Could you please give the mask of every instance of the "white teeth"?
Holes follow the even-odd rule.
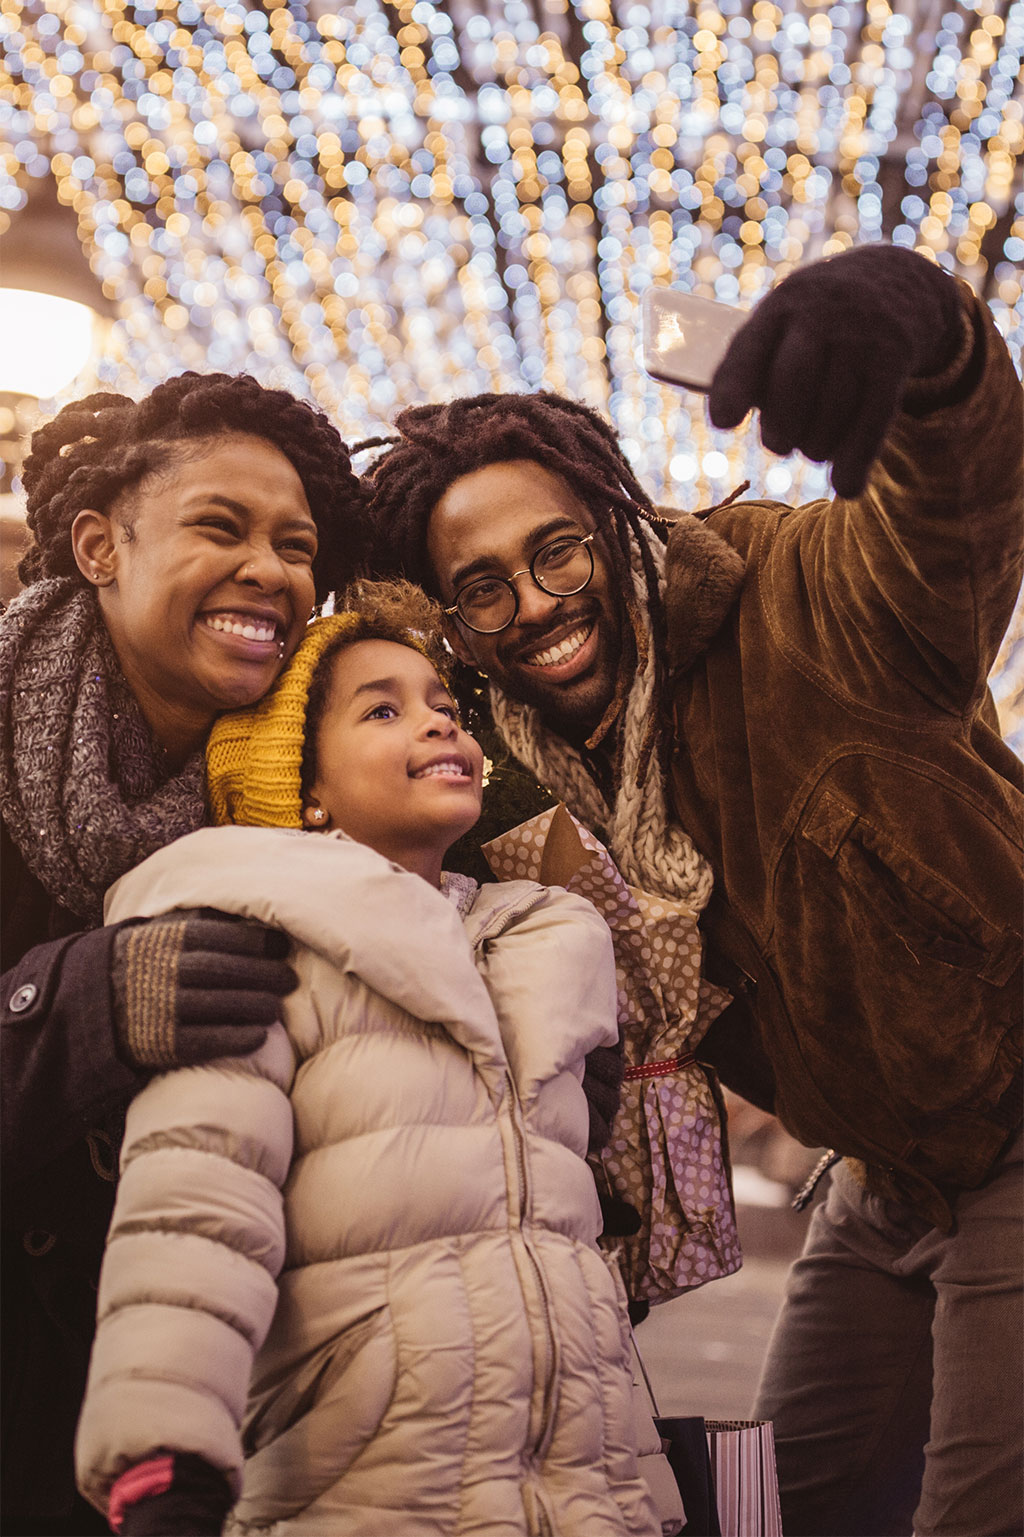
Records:
[[[238,635],[248,639],[266,642],[276,639],[276,626],[260,621],[234,619],[221,615],[214,615],[205,617],[205,622],[216,631]]]
[[[592,630],[592,625],[571,634],[554,646],[525,658],[529,665],[546,666],[567,660],[576,654],[586,642]]]
[[[419,779],[429,777],[435,777],[464,778],[468,777],[464,768],[461,764],[454,762],[442,762],[430,765],[416,773],[413,777]]]

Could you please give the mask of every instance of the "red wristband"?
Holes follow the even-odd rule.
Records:
[[[624,1081],[645,1080],[669,1076],[696,1062],[697,1058],[691,1051],[674,1058],[626,1066],[624,1073]]]
[[[165,1493],[172,1485],[174,1474],[173,1455],[166,1454],[149,1459],[130,1468],[115,1481],[110,1492],[107,1520],[113,1531],[120,1532],[126,1508],[149,1496]]]

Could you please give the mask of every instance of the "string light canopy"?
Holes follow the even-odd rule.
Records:
[[[545,387],[568,392],[610,413],[637,468],[652,487],[687,505],[718,498],[744,477],[787,499],[822,485],[821,471],[796,460],[766,462],[752,433],[719,435],[708,428],[700,398],[656,385],[638,369],[639,299],[649,284],[671,284],[748,307],[797,263],[881,237],[923,251],[984,295],[1018,359],[1024,339],[1024,197],[1022,193],[1024,0],[853,0],[838,5],[805,0],[490,0],[245,3],[241,0],[0,0],[0,232],[23,206],[34,178],[54,178],[59,199],[76,213],[83,250],[118,313],[101,370],[102,382],[135,394],[180,368],[244,370],[319,402],[351,438],[378,430],[404,404],[460,393]]]

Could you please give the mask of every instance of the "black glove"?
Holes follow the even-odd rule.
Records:
[[[122,1537],[219,1537],[226,1516],[234,1501],[225,1475],[198,1455],[178,1453],[167,1459],[171,1465],[171,1484],[161,1492],[144,1495],[136,1501],[125,1505],[118,1530]]]
[[[282,931],[206,909],[180,910],[148,921],[124,923],[113,944],[112,972],[115,1024],[119,1054],[130,1066],[153,1070],[181,1066],[220,1056],[248,1053],[263,1045],[269,1025],[281,1015],[280,1000],[296,986],[296,976],[285,960],[290,942]]]
[[[590,1117],[588,1153],[599,1152],[609,1141],[613,1123],[619,1107],[624,1071],[622,1045],[615,1047],[596,1047],[586,1055],[582,1085],[587,1098]]]
[[[909,380],[938,374],[954,362],[966,340],[966,326],[956,282],[933,263],[906,248],[870,244],[796,270],[766,297],[734,338],[713,380],[709,398],[710,419],[719,428],[735,428],[753,406],[761,409],[761,437],[766,448],[782,456],[797,448],[813,461],[832,461],[832,485],[840,497],[859,495]]]
[[[642,1224],[640,1214],[636,1207],[622,1198],[610,1193],[604,1193],[599,1186],[598,1195],[602,1218],[602,1237],[632,1237],[639,1232]]]

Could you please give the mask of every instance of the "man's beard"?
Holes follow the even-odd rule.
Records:
[[[524,655],[544,649],[544,633],[516,646],[507,659],[499,653],[498,659],[504,676],[494,682],[509,697],[537,710],[547,728],[577,748],[581,747],[600,723],[614,695],[621,655],[619,634],[610,636],[600,606],[578,614],[579,625],[593,624],[597,630],[599,650],[590,670],[578,679],[570,679],[567,683],[549,682],[533,673],[521,659]],[[564,620],[557,628],[564,628]]]

